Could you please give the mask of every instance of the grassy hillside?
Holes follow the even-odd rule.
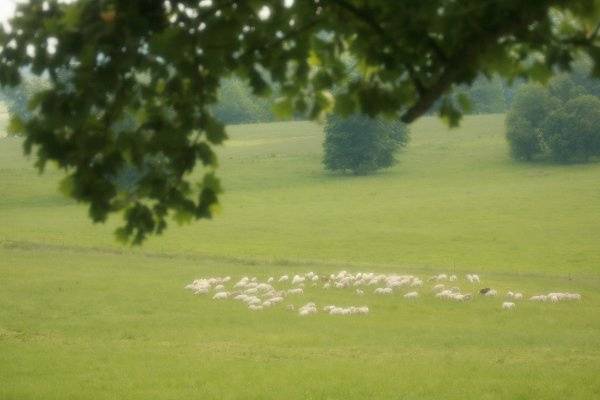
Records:
[[[222,213],[214,220],[171,229],[139,250],[120,247],[111,234],[118,220],[96,227],[87,220],[86,209],[57,194],[58,172],[50,170],[40,177],[21,155],[19,140],[0,138],[0,400],[27,399],[344,399],[591,399],[600,397],[600,294],[600,165],[557,166],[513,163],[508,157],[503,137],[503,116],[468,117],[460,129],[448,131],[436,119],[425,119],[413,126],[412,140],[396,168],[368,177],[345,177],[324,173],[320,165],[322,134],[320,126],[302,122],[231,127],[231,139],[221,151],[220,173],[227,191],[222,200]],[[304,318],[282,306],[254,313],[236,301],[219,302],[183,290],[184,284],[202,276],[273,276],[311,271],[327,274],[341,269],[415,273],[425,279],[435,271],[481,272],[482,286],[523,291],[526,296],[553,291],[575,291],[584,295],[581,302],[542,304],[524,301],[509,313],[500,309],[502,298],[477,297],[469,303],[452,303],[434,298],[427,282],[418,301],[408,303],[399,292],[387,298],[368,293],[358,298],[351,289],[327,291],[307,286],[304,296],[286,299],[286,304],[370,305],[370,315],[349,317],[320,314]],[[479,289],[461,279],[455,284],[468,291]]]
[[[567,166],[516,164],[509,159],[504,141],[502,115],[469,117],[460,129],[447,131],[437,119],[424,119],[413,127],[412,141],[395,168],[369,177],[345,177],[324,173],[320,164],[322,135],[321,127],[304,122],[233,127],[231,139],[221,153],[221,175],[226,191],[222,201],[222,213],[216,219],[178,228],[174,225],[163,237],[149,241],[143,251],[207,255],[215,257],[233,257],[262,261],[266,260],[347,262],[396,265],[407,267],[516,272],[523,273],[545,272],[559,275],[597,272],[600,261],[600,203],[600,164]],[[50,173],[40,176],[19,155],[20,143],[8,138],[0,147],[0,215],[5,222],[0,226],[0,239],[62,246],[119,248],[112,234],[118,218],[107,226],[93,226],[86,217],[86,209],[71,203],[56,190],[58,174]]]

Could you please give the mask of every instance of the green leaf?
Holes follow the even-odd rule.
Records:
[[[551,69],[544,63],[540,62],[535,62],[529,69],[529,74],[532,80],[539,81],[537,82],[545,83],[549,80],[552,75]]]
[[[323,64],[320,58],[316,52],[312,50],[309,52],[309,56],[307,60],[309,66],[313,67],[317,67]]]
[[[356,107],[356,103],[353,97],[346,93],[344,94],[340,94],[335,97],[335,101],[334,112],[340,115],[345,116],[349,115],[355,111]]]

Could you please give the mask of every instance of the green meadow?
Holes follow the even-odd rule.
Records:
[[[135,249],[119,245],[112,232],[121,223],[118,215],[102,225],[91,224],[85,207],[62,196],[57,189],[62,173],[50,167],[40,176],[22,153],[20,139],[0,137],[0,400],[45,399],[518,399],[600,399],[600,163],[581,165],[524,164],[511,161],[505,141],[503,114],[465,117],[460,128],[449,130],[436,118],[424,118],[411,126],[411,140],[395,167],[370,176],[355,177],[326,173],[321,166],[323,127],[308,121],[234,126],[228,129],[230,138],[220,151],[219,173],[225,189],[216,218],[181,226],[173,222],[166,233]],[[413,303],[402,298],[402,291],[389,296],[375,296],[370,288],[362,298],[349,289],[324,290],[307,286],[303,296],[288,297],[282,305],[254,313],[236,301],[215,301],[209,296],[196,296],[182,288],[196,278],[218,276],[263,278],[311,271],[326,275],[340,270],[417,274],[425,280],[435,273],[456,273],[462,290],[474,292],[481,287],[494,287],[501,294],[495,298],[476,297],[465,304],[434,299],[429,281],[419,290],[421,297]],[[506,290],[521,291],[527,296],[555,291],[581,292],[582,301],[553,304],[522,301],[511,311],[500,309]],[[323,313],[302,317],[284,306],[309,303],[370,306],[369,315],[334,316]],[[465,273],[478,273],[483,280],[479,286],[465,282]]]

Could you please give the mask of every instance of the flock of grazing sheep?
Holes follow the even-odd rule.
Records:
[[[257,311],[278,305],[287,298],[304,294],[304,286],[319,287],[326,290],[345,289],[353,289],[356,296],[363,296],[367,290],[382,296],[391,295],[396,292],[404,292],[403,298],[407,300],[415,300],[419,298],[425,282],[417,276],[409,275],[362,273],[352,273],[343,271],[327,276],[320,276],[312,272],[292,276],[284,275],[276,279],[270,276],[265,282],[261,282],[255,277],[244,277],[232,284],[230,276],[197,279],[184,287],[198,294],[212,294],[214,300],[232,299],[245,303],[250,310]],[[431,277],[426,281],[432,286],[430,292],[438,299],[460,302],[473,300],[473,293],[463,293],[456,285],[460,279],[455,275],[439,274]],[[553,292],[531,296],[530,301],[557,303],[561,301],[580,300],[582,295],[575,293]],[[322,311],[332,315],[363,315],[369,313],[369,306],[357,306],[341,307],[333,305],[322,306]],[[514,309],[518,301],[524,300],[524,295],[519,292],[507,291],[500,308],[507,310]],[[304,316],[318,313],[316,303],[310,302],[298,308],[299,315]],[[465,278],[473,290],[482,283],[478,274],[467,274]],[[486,287],[476,291],[479,295],[487,297],[498,297],[497,290]],[[286,309],[295,310],[294,304],[287,304]],[[284,288],[276,289],[274,284]]]

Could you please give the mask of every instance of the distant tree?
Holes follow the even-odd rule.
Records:
[[[539,128],[548,115],[560,105],[560,103],[556,98],[552,97],[546,88],[539,84],[528,84],[523,86],[517,93],[513,101],[511,112],[517,113],[530,122],[534,127]]]
[[[504,93],[504,88],[501,79],[497,77],[490,79],[482,76],[475,81],[466,91],[471,103],[471,113],[479,114],[494,113],[503,113],[506,109],[506,103]]]
[[[600,96],[600,86],[596,80],[590,78],[591,63],[585,59],[581,59],[574,63],[573,72],[560,74],[549,80],[547,87],[529,84],[522,86],[518,91],[506,120],[506,136],[514,159],[530,160],[537,154],[544,154],[556,162],[586,162],[589,158],[600,154]]]
[[[515,159],[529,161],[536,155],[542,152],[542,147],[539,135],[539,129],[535,128],[528,119],[518,114],[512,113],[507,116],[506,123],[506,135],[510,148],[511,155]]]
[[[551,96],[545,88],[538,84],[529,84],[521,87],[515,97],[510,111],[507,116],[506,123],[506,137],[510,147],[511,155],[516,159],[529,161],[537,154],[541,153],[543,148],[540,134],[540,130],[544,122],[549,114],[558,108],[559,104],[558,100]]]
[[[230,124],[268,122],[273,120],[274,116],[272,112],[272,103],[268,98],[255,96],[247,84],[239,79],[233,78],[229,78],[222,82],[218,92],[218,98],[217,102],[212,108],[213,113],[218,120],[223,123]]]
[[[587,91],[585,87],[579,84],[568,74],[562,74],[557,76],[550,80],[548,88],[550,94],[561,102],[566,102],[579,96],[587,94]]]
[[[569,101],[549,116],[545,122],[542,131],[542,140],[549,150],[552,159],[558,162],[572,162],[576,161],[583,162],[587,161],[590,157],[600,155],[600,99],[590,95],[582,95]]]
[[[379,169],[390,167],[395,164],[396,160],[395,156],[400,148],[406,145],[408,138],[408,132],[406,126],[401,123],[372,118],[361,114],[354,114],[347,117],[333,115],[329,117],[325,128],[324,157],[323,162],[327,170],[349,172],[358,175],[362,175],[372,173]]]
[[[593,77],[592,74],[594,70],[594,64],[587,58],[585,57],[580,59],[573,65],[572,70],[569,75],[575,84],[585,89],[586,93],[600,98],[600,79]]]

